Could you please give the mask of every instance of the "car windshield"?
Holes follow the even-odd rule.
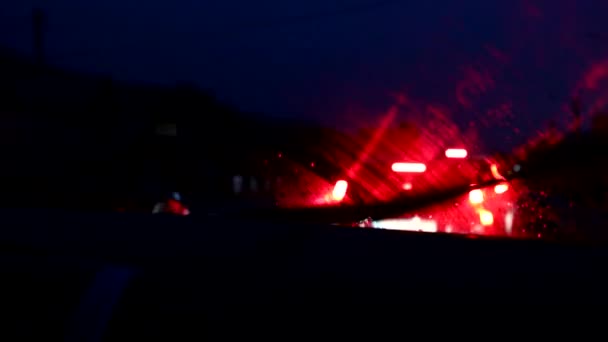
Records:
[[[608,2],[523,0],[486,2],[481,0],[416,2],[371,0],[286,2],[233,0],[221,2],[162,1],[136,5],[115,0],[84,4],[75,0],[48,2],[25,0],[0,4],[0,98],[4,207],[64,209],[198,217],[248,215],[272,220],[295,212],[294,222],[310,220],[347,227],[536,238],[598,234],[606,221],[606,138],[608,130],[608,34],[603,21]]]

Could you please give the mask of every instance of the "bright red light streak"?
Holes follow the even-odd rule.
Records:
[[[338,180],[335,185],[332,194],[333,199],[336,201],[342,201],[345,197],[348,186],[348,182],[344,180]]]
[[[467,150],[465,149],[455,149],[451,148],[453,149],[447,149],[445,152],[445,156],[448,158],[466,158],[468,154]]]
[[[411,173],[422,173],[426,171],[426,165],[422,163],[404,163],[400,162],[398,163],[393,163],[392,165],[392,169],[394,172]]]

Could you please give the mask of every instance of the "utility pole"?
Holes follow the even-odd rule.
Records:
[[[45,19],[45,14],[43,10],[38,8],[35,8],[32,13],[33,35],[33,48],[34,56],[36,63],[40,67],[44,65],[45,60],[44,47],[44,41]]]

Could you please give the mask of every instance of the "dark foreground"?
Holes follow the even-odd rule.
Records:
[[[166,217],[84,214],[44,211],[11,210],[2,213],[4,223],[0,235],[0,258],[2,274],[1,310],[5,318],[2,334],[18,335],[4,340],[130,341],[163,340],[181,341],[198,337],[265,336],[290,328],[303,329],[310,333],[319,332],[338,323],[355,324],[420,312],[433,321],[452,319],[454,314],[437,309],[436,304],[458,304],[456,311],[468,312],[471,305],[482,304],[495,311],[503,304],[518,304],[520,312],[526,304],[608,304],[606,269],[608,250],[599,244],[574,244],[540,241],[507,240],[306,225],[286,226],[247,222],[228,222]]]

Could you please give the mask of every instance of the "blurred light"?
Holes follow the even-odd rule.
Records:
[[[515,172],[519,172],[521,169],[521,165],[517,164],[513,166],[513,171]]]
[[[499,173],[498,168],[496,164],[492,164],[491,167],[491,172],[494,178],[497,179],[503,180],[506,178]]]
[[[392,165],[392,169],[394,172],[413,173],[422,173],[426,171],[426,165],[422,163],[406,163],[400,162],[398,163],[393,163]]]
[[[403,184],[403,189],[406,190],[411,190],[412,188],[412,183],[408,183],[410,182]]]
[[[507,235],[511,235],[512,234],[512,230],[514,217],[514,212],[511,210],[505,214],[505,232]]]
[[[177,201],[181,201],[181,194],[180,196],[179,192],[173,192],[172,194],[172,198]]]
[[[472,227],[470,232],[473,234],[477,234],[479,235],[483,234],[485,230],[484,228],[481,224],[477,224]]]
[[[483,209],[478,210],[481,225],[485,226],[489,226],[493,224],[493,215],[490,211]]]
[[[471,204],[479,204],[483,203],[484,199],[483,191],[480,189],[476,189],[469,192],[469,200]]]
[[[507,192],[509,188],[507,184],[499,184],[494,187],[495,194],[501,194]]]
[[[344,180],[338,180],[335,185],[332,194],[333,199],[336,201],[342,201],[345,197],[348,186],[348,182]]]
[[[394,230],[425,232],[433,233],[438,231],[437,226],[437,222],[433,220],[423,220],[418,217],[415,217],[411,219],[390,219],[375,221],[372,222],[372,227],[376,228]]]
[[[457,149],[451,148],[453,149],[447,149],[445,152],[445,156],[448,158],[466,158],[468,154],[467,150],[465,149]]]

